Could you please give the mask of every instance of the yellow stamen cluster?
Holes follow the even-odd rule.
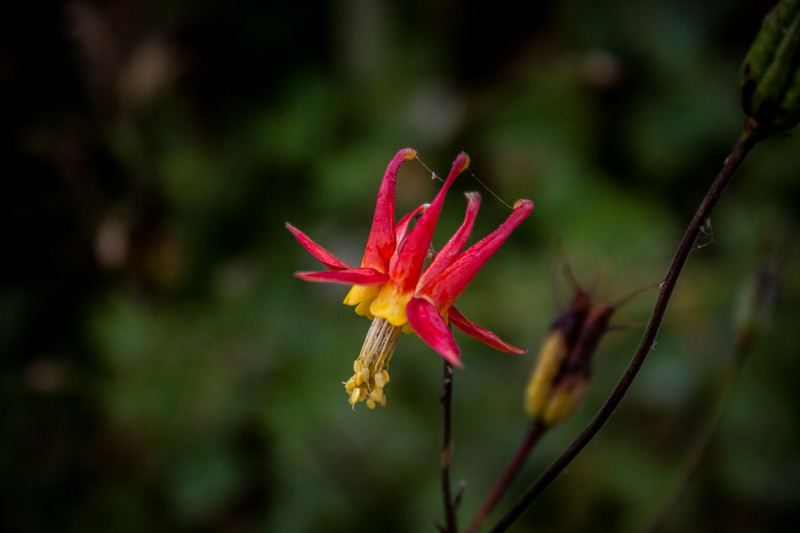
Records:
[[[401,329],[401,327],[393,326],[385,319],[377,317],[372,321],[359,356],[353,364],[354,374],[345,384],[345,388],[349,395],[349,403],[354,406],[361,401],[365,401],[370,409],[374,409],[376,405],[386,406],[386,397],[382,389],[389,383],[388,365],[397,343]]]

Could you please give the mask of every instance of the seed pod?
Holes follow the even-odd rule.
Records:
[[[575,374],[568,377],[565,377],[560,380],[557,387],[553,392],[551,397],[542,415],[541,420],[545,427],[552,427],[565,420],[575,413],[582,403],[588,389],[590,380],[588,375],[583,375]]]
[[[525,407],[530,419],[546,428],[552,427],[569,418],[581,405],[588,389],[591,377],[593,359],[600,341],[609,329],[609,322],[613,314],[630,299],[649,288],[634,292],[615,304],[600,304],[592,307],[590,295],[571,277],[574,293],[570,308],[560,314],[552,326],[541,348],[537,362],[527,387],[525,397]]]
[[[556,383],[543,414],[542,421],[546,426],[551,427],[570,417],[581,405],[588,389],[591,375],[591,364],[598,345],[602,337],[608,330],[608,323],[616,308],[609,305],[598,305],[592,309],[584,321],[578,336],[563,364],[560,374],[556,377]]]
[[[537,362],[526,389],[525,398],[525,409],[531,420],[542,420],[556,384],[556,380],[566,359],[569,355],[569,350],[562,333],[558,330],[551,330],[546,339],[540,351]]]
[[[525,408],[531,420],[543,420],[554,390],[558,383],[558,379],[561,374],[582,329],[591,304],[589,295],[577,286],[569,309],[561,313],[554,322],[541,348],[537,362],[526,389],[525,400]]]
[[[761,27],[744,61],[740,77],[740,96],[744,112],[760,125],[773,130],[785,130],[796,126],[800,120],[800,0],[782,0],[764,19]]]

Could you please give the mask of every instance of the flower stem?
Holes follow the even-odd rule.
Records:
[[[499,533],[506,530],[570,463],[595,436],[610,417],[623,398],[642,366],[654,343],[668,304],[681,272],[695,243],[700,230],[709,218],[721,196],[748,154],[757,143],[766,137],[766,133],[752,120],[748,118],[744,131],[734,149],[726,159],[720,172],[702,201],[686,230],[666,275],[660,286],[659,294],[642,338],[625,372],[603,406],[585,428],[558,458],[548,467],[492,529],[491,533]]]
[[[732,394],[736,380],[741,372],[745,361],[753,349],[758,332],[767,325],[777,303],[782,281],[780,260],[772,256],[761,260],[740,302],[735,334],[735,340],[733,356],[720,384],[718,396],[714,405],[707,413],[687,448],[678,477],[642,530],[643,533],[655,533],[662,528],[699,469],[723,417],[726,405]]]
[[[524,438],[516,452],[484,501],[465,532],[469,533],[477,533],[490,514],[519,472],[541,437],[547,428],[538,420],[529,425]]]
[[[443,386],[440,400],[443,407],[442,448],[440,461],[441,475],[441,487],[444,507],[445,523],[444,533],[458,533],[456,515],[456,507],[451,493],[450,472],[450,466],[453,449],[453,444],[451,432],[452,413],[453,365],[444,359],[443,374]]]

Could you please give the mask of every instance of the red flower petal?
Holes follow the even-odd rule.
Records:
[[[387,167],[378,195],[373,221],[362,261],[361,266],[373,268],[387,273],[390,259],[396,248],[396,244],[394,228],[395,210],[395,188],[397,172],[404,161],[416,157],[416,151],[410,148],[405,148],[398,151]]]
[[[526,350],[517,348],[500,339],[496,334],[466,319],[455,307],[451,306],[448,312],[448,317],[450,322],[461,331],[482,342],[489,346],[504,352],[520,354],[528,352]]]
[[[371,268],[351,268],[346,270],[314,272],[296,272],[294,276],[306,281],[319,282],[326,282],[368,286],[371,285],[379,285],[384,283],[388,280],[388,275]]]
[[[469,166],[469,156],[463,152],[456,157],[445,183],[429,207],[398,248],[390,265],[390,277],[394,292],[398,294],[406,294],[411,293],[415,290],[421,271],[446,194],[452,183],[459,174]]]
[[[399,221],[395,227],[395,232],[396,242],[401,243],[405,237],[409,226],[413,218],[418,215],[425,212],[430,205],[431,204],[423,204],[418,207],[406,215]]]
[[[529,200],[518,200],[511,215],[498,229],[468,249],[422,289],[418,294],[428,297],[438,309],[444,309],[452,304],[481,267],[499,248],[514,229],[533,212],[534,203]]]
[[[462,250],[472,231],[473,225],[480,206],[481,197],[479,193],[475,192],[470,192],[465,194],[467,198],[467,207],[464,221],[460,227],[454,235],[442,249],[438,252],[433,260],[423,272],[417,284],[417,292],[426,285],[455,259]]]
[[[446,322],[432,304],[423,298],[412,298],[407,305],[406,311],[410,325],[420,338],[450,363],[459,367],[464,367],[461,362],[459,349]]]
[[[288,222],[284,224],[305,249],[313,256],[325,265],[329,269],[335,271],[352,268],[309,238],[308,236]]]

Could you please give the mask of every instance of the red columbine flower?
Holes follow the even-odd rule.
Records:
[[[337,258],[287,222],[286,226],[306,249],[327,267],[327,272],[295,272],[296,277],[309,281],[353,284],[343,303],[355,307],[356,313],[368,317],[372,322],[360,354],[354,365],[354,375],[345,384],[352,405],[364,400],[371,409],[377,404],[385,405],[386,399],[383,389],[390,379],[387,369],[401,330],[415,333],[450,363],[461,366],[460,353],[448,326],[448,322],[469,335],[496,349],[511,353],[521,353],[525,351],[506,343],[493,333],[469,321],[452,304],[484,263],[502,244],[508,236],[531,212],[534,206],[530,200],[522,199],[515,203],[512,214],[498,229],[462,253],[462,249],[471,232],[480,202],[479,193],[467,193],[467,209],[464,222],[454,235],[425,268],[424,263],[429,254],[432,237],[447,191],[455,179],[469,164],[469,157],[464,152],[458,155],[443,186],[431,204],[423,204],[405,216],[395,225],[395,186],[398,169],[403,162],[416,157],[416,151],[407,147],[399,151],[388,165],[379,193],[371,230],[360,267],[352,267]],[[417,224],[409,231],[410,222],[418,216]]]

